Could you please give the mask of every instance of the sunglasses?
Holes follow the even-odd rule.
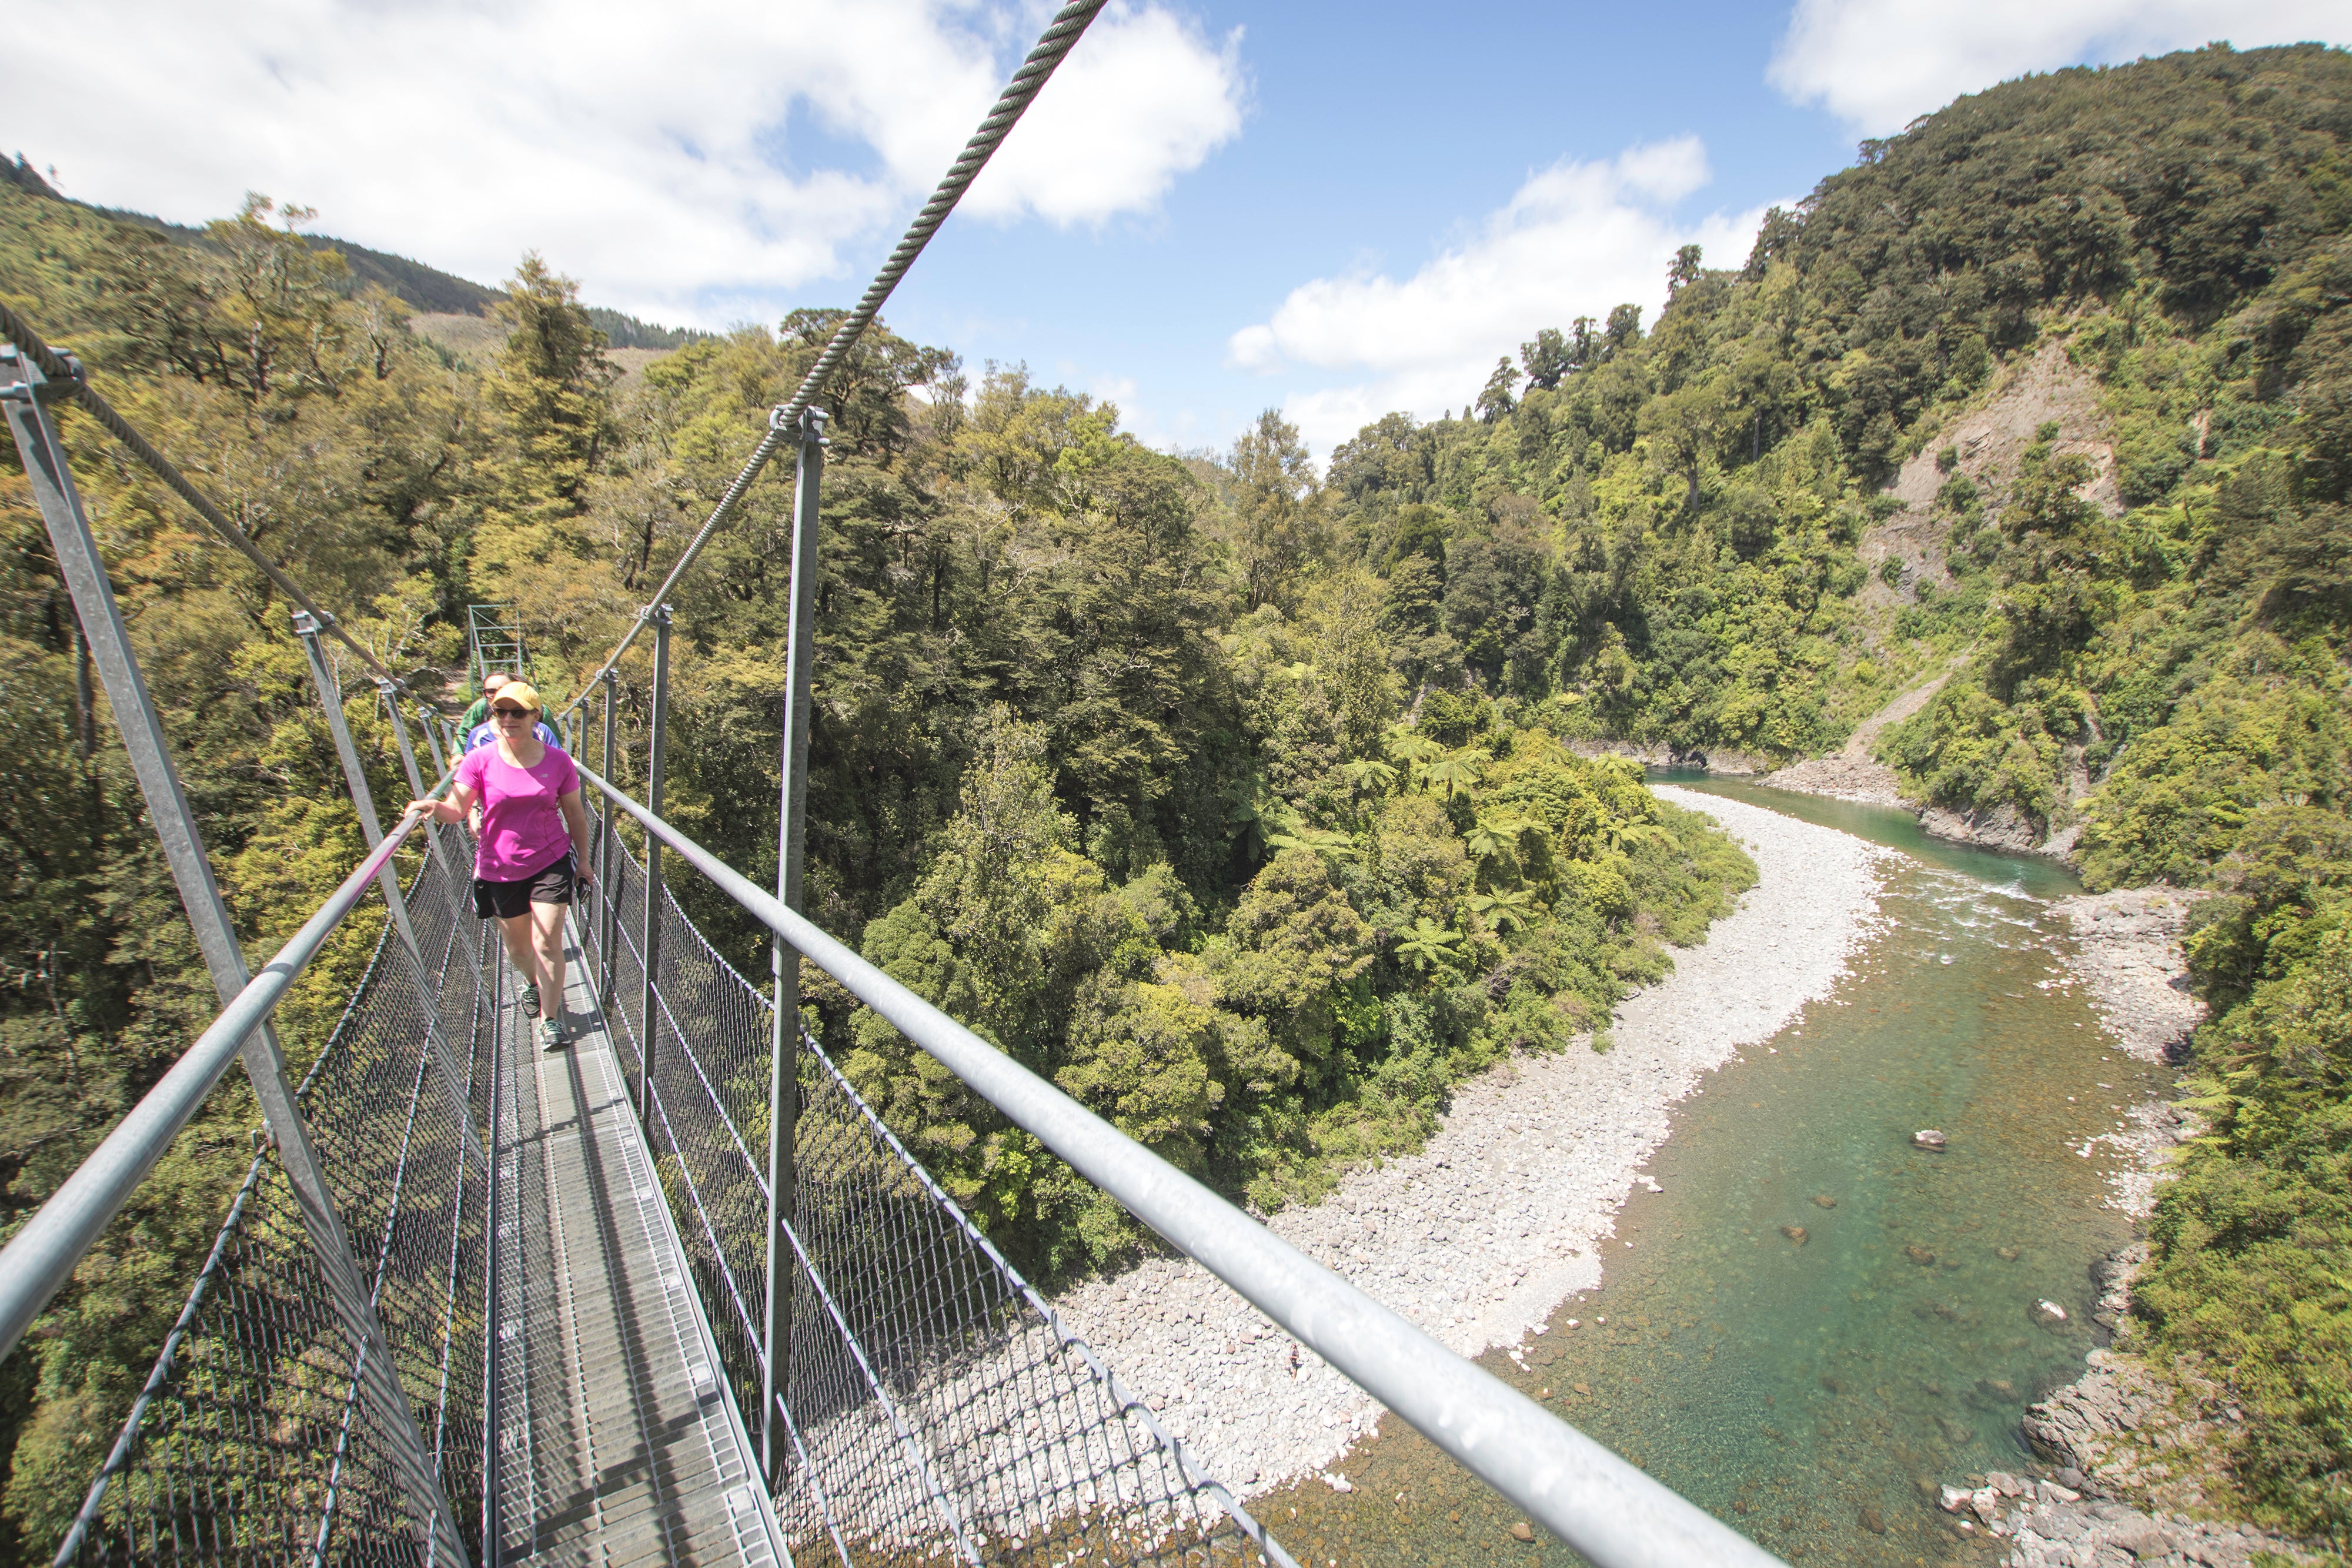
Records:
[[[489,711],[499,718],[527,716],[535,710],[511,706],[494,706]]]

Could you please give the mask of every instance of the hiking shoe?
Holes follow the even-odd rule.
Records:
[[[545,1051],[555,1051],[564,1049],[569,1043],[562,1023],[556,1019],[541,1019],[537,1025],[537,1038],[541,1049]]]
[[[522,987],[518,1006],[528,1014],[536,1014],[540,1008],[540,989],[534,981]]]

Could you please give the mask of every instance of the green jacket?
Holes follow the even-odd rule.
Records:
[[[468,735],[478,726],[487,720],[489,698],[484,695],[475,700],[466,710],[458,727],[458,732],[461,737]]]

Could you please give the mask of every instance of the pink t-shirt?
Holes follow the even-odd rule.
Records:
[[[503,760],[495,743],[467,753],[457,768],[455,785],[477,789],[484,810],[476,863],[476,876],[489,882],[523,881],[558,862],[570,847],[570,836],[558,803],[560,796],[580,789],[580,776],[572,759],[558,747],[547,746],[541,762],[527,770]]]

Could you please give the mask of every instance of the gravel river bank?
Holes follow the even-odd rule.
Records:
[[[1738,801],[1659,785],[1660,797],[1716,817],[1756,858],[1760,882],[1696,948],[1676,951],[1674,974],[1620,1006],[1612,1051],[1523,1058],[1464,1086],[1424,1151],[1355,1173],[1321,1202],[1274,1217],[1273,1229],[1466,1355],[1520,1344],[1567,1297],[1599,1284],[1606,1254],[1633,1245],[1616,1237],[1619,1211],[1637,1186],[1637,1173],[1669,1133],[1669,1110],[1738,1051],[1770,1040],[1810,1002],[1827,997],[1872,929],[1884,874],[1901,858],[1845,833]],[[1276,1330],[1195,1263],[1157,1260],[1065,1293],[1056,1308],[1223,1479],[1254,1493],[1328,1469],[1378,1422],[1381,1407]]]
[[[1690,787],[1748,839],[1741,806],[1850,834],[1878,883],[1834,985],[1665,1111],[1673,1134],[1656,1144],[1597,1255],[1607,1267],[1528,1335],[1482,1354],[1481,1364],[1792,1563],[1990,1563],[1989,1531],[1969,1538],[1938,1506],[1943,1483],[2030,1464],[2020,1423],[2033,1401],[2082,1375],[2084,1355],[2102,1343],[2100,1264],[2132,1237],[2132,1106],[2159,1092],[2170,1073],[2120,1051],[2091,1005],[2064,898],[2080,891],[2064,867],[2039,857],[1987,852],[1929,838],[1908,813],[1703,779]],[[1574,1563],[1576,1557],[1412,1430],[1391,1419],[1323,1471],[1259,1499],[1260,1514],[1317,1568]],[[1931,1148],[1913,1138],[1924,1127],[1946,1134]]]

